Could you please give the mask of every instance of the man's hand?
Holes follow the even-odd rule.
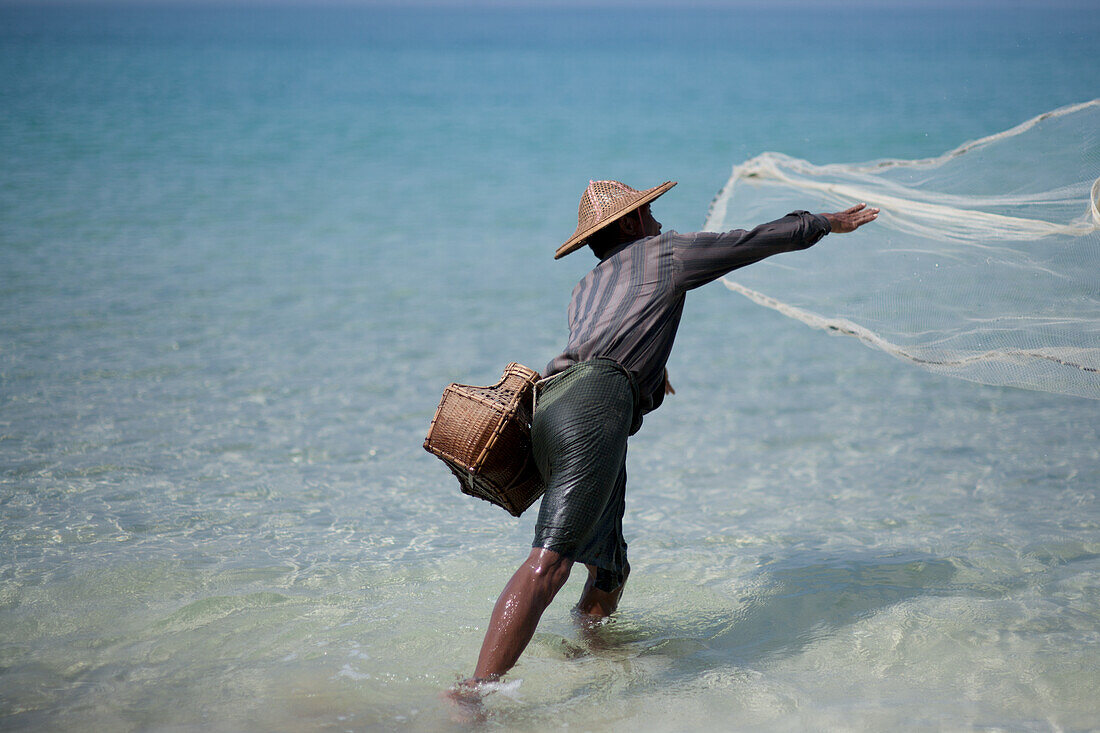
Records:
[[[854,231],[861,226],[877,218],[878,208],[866,209],[866,203],[861,203],[841,212],[821,214],[830,222],[832,233],[846,233]]]

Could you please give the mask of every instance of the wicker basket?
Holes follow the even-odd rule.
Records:
[[[530,430],[533,387],[539,376],[535,371],[516,363],[509,363],[499,383],[487,387],[452,384],[445,389],[424,443],[425,449],[442,459],[459,480],[462,492],[496,504],[518,517],[543,493],[545,486],[532,455]]]

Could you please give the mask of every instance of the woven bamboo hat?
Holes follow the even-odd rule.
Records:
[[[555,259],[558,259],[584,246],[588,237],[597,231],[634,210],[654,200],[676,185],[672,180],[643,191],[636,190],[618,181],[610,180],[591,181],[581,198],[578,213],[578,226],[572,237],[556,250]]]

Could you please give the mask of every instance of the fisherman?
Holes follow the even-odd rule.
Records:
[[[649,204],[677,184],[670,181],[641,192],[617,181],[591,181],[580,200],[577,231],[555,252],[556,260],[588,244],[600,262],[574,288],[568,311],[570,335],[565,351],[549,363],[537,388],[531,436],[537,465],[546,483],[530,555],[509,581],[495,604],[473,676],[455,686],[450,696],[463,703],[478,700],[481,683],[497,680],[512,668],[531,639],[542,614],[565,583],[575,562],[584,563],[589,574],[575,610],[584,621],[600,620],[616,610],[630,571],[622,529],[625,504],[627,438],[639,429],[644,414],[657,408],[672,391],[666,367],[688,292],[731,271],[779,253],[809,248],[828,233],[848,233],[875,219],[879,210],[861,203],[838,213],[813,214],[800,210],[749,231],[664,233]]]

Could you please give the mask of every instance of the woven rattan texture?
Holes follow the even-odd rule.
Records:
[[[501,381],[488,387],[452,384],[446,388],[425,440],[424,447],[445,462],[458,479],[463,492],[501,506],[517,517],[543,493],[544,484],[532,457],[530,433],[532,392],[538,372],[513,362],[505,368]]]
[[[628,208],[635,202],[644,197],[644,193],[617,181],[591,181],[580,201],[578,212],[578,226],[583,229],[588,229],[596,226]]]
[[[591,181],[581,198],[578,210],[578,225],[572,237],[556,251],[555,257],[559,258],[584,245],[587,238],[596,231],[619,218],[624,214],[657,198],[676,184],[670,181],[649,189],[640,191],[618,181],[610,180]]]

